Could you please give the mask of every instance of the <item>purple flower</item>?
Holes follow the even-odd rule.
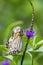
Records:
[[[28,28],[26,31],[26,35],[29,39],[29,37],[33,37],[34,35],[34,30],[30,31]]]
[[[2,63],[2,65],[9,65],[9,60],[4,60]]]

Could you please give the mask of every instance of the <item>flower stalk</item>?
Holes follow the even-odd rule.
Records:
[[[30,1],[32,0],[29,0],[30,4],[32,8],[32,20],[30,28],[31,32],[32,31],[34,23],[34,7],[32,2]]]
[[[23,62],[25,55],[27,48],[30,37],[29,39],[28,37],[27,41],[24,52],[23,51],[23,55],[21,61],[21,65],[23,65]]]
[[[30,4],[32,7],[32,20],[30,28],[30,32],[29,29],[27,33],[26,31],[27,41],[23,54],[21,61],[21,65],[23,65],[23,62],[25,55],[27,48],[30,38],[34,36],[32,35],[35,33],[32,33],[33,29],[34,19],[34,7],[31,1],[32,0],[29,0]],[[33,65],[33,55],[32,57],[32,65]]]
[[[32,56],[32,65],[33,65],[33,54]]]

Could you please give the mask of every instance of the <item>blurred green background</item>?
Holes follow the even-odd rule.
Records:
[[[29,0],[0,0],[0,45],[4,44],[4,43],[6,40],[6,38],[9,32],[10,26],[12,27],[12,24],[15,23],[13,26],[16,25],[14,26],[18,25],[16,26],[20,25],[24,30],[29,27],[31,23],[32,13],[32,8],[29,2]],[[40,36],[43,41],[43,0],[31,0],[34,6],[35,14],[35,19],[34,23],[35,21],[34,26],[35,31],[36,29],[37,35],[39,35],[39,38]],[[43,53],[36,53],[35,55],[35,59],[37,63],[36,64],[34,60],[34,65],[43,65]],[[27,64],[24,65],[28,65],[27,59],[26,60],[25,64],[26,62]],[[30,59],[28,60],[30,64],[29,65],[31,65]]]
[[[31,22],[32,12],[32,8],[29,2],[29,0],[0,0],[0,44],[4,43],[3,42],[4,37],[4,33],[7,27],[12,23],[20,20],[21,21],[23,21],[22,27],[25,28],[29,27]],[[41,37],[43,38],[43,4],[43,0],[31,0],[34,6],[35,12],[35,19],[34,23],[35,21],[34,25],[37,30],[38,28],[38,32],[36,33],[40,33],[38,34],[42,35]]]

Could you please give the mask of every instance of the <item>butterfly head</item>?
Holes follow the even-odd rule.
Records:
[[[23,29],[22,31],[21,27],[17,26],[16,28],[13,28],[12,36],[13,36],[17,35],[22,37],[23,35]]]

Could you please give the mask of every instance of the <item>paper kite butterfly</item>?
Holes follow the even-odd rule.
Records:
[[[10,50],[6,53],[9,54],[16,54],[20,52],[22,47],[22,42],[23,30],[22,31],[21,27],[17,26],[18,27],[13,28],[12,35],[9,39],[6,44],[6,48],[7,48]]]

